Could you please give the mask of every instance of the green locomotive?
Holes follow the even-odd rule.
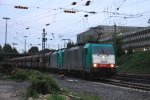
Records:
[[[14,65],[18,66],[34,68],[39,68],[44,69],[44,68],[52,70],[56,72],[74,74],[83,77],[91,77],[108,76],[112,76],[116,74],[115,57],[113,46],[110,44],[103,44],[89,43],[85,43],[87,44],[74,46],[73,47],[60,50],[41,55],[36,55],[24,57],[16,58],[14,58],[10,60]]]

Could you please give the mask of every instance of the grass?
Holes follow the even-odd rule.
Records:
[[[58,94],[52,94],[46,99],[49,100],[66,100],[66,97],[63,96]]]
[[[42,73],[38,71],[32,70],[18,69],[16,69],[14,73],[10,74],[9,75],[8,79],[16,80],[16,81],[20,80],[24,81],[27,80],[31,81],[32,80],[32,76],[41,75],[42,75]]]
[[[25,100],[28,100],[29,97],[31,97],[35,99],[39,98],[39,93],[38,93],[34,90],[30,88],[29,87],[26,91],[26,93]]]
[[[120,57],[119,63],[119,67],[117,68],[118,72],[122,73],[126,72],[131,73],[148,74],[150,73],[150,51],[145,51],[147,52],[137,52],[130,55],[124,55],[121,59]]]
[[[44,94],[49,94],[51,95],[47,97],[47,100],[64,100],[68,99],[64,96],[66,95],[66,96],[70,95],[70,91],[66,90],[62,90],[61,92],[55,81],[51,79],[51,77],[45,74],[35,70],[29,70],[21,69],[17,69],[15,72],[15,73],[9,75],[8,79],[14,80],[17,81],[26,81],[24,80],[31,82],[31,84],[27,90],[26,89],[26,93],[25,100],[28,100],[29,97],[32,97],[34,99],[38,99],[40,95],[41,94],[46,95]],[[89,95],[81,93],[77,93],[79,94],[72,94],[75,96],[82,98],[82,100],[99,100],[99,98],[97,96],[93,95]],[[73,100],[78,100],[80,99],[72,98],[70,99]],[[62,94],[64,95],[61,95]]]
[[[71,98],[69,100],[100,100],[100,98],[97,96],[96,95],[89,95],[89,94],[85,94],[85,93],[74,93],[74,94],[71,94],[72,96],[69,96],[70,94],[66,94],[66,96],[67,96]],[[53,94],[47,98],[47,100],[67,100],[65,96],[59,94]],[[73,96],[73,97],[72,96]],[[80,99],[79,99],[80,98]]]

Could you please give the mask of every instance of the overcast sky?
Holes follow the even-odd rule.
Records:
[[[5,30],[6,20],[2,18],[7,17],[11,19],[9,20],[8,21],[8,30],[7,43],[11,44],[12,46],[12,43],[18,43],[15,46],[20,53],[24,50],[24,40],[25,40],[24,36],[28,36],[27,39],[27,49],[28,49],[32,46],[38,46],[41,50],[41,45],[39,47],[38,44],[41,44],[42,40],[41,41],[42,33],[42,29],[46,29],[47,34],[46,36],[48,39],[47,44],[47,48],[58,49],[58,45],[59,43],[59,47],[63,47],[64,43],[65,42],[61,39],[70,39],[75,42],[76,42],[76,35],[87,30],[88,28],[93,27],[99,25],[113,25],[115,22],[117,26],[149,26],[148,21],[150,18],[150,0],[89,0],[91,1],[88,7],[85,5],[88,0],[0,0],[0,45],[4,46],[5,40]],[[27,9],[18,9],[13,7],[15,6],[25,6],[29,8]],[[68,10],[66,9],[76,11],[76,13],[64,13],[64,10]],[[73,2],[76,2],[76,5],[72,5]],[[97,12],[94,14],[89,12]],[[88,18],[83,16],[88,15]],[[50,24],[48,25],[45,24]]]

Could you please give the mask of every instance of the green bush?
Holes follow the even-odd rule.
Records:
[[[38,94],[45,94],[43,95],[53,93],[58,93],[60,90],[58,86],[54,80],[51,80],[53,79],[49,76],[45,74],[40,72],[40,71],[31,70],[17,69],[15,73],[14,73],[8,78],[18,81],[22,81],[27,80],[31,82],[31,85],[28,87],[26,95],[27,99],[29,97],[38,97]]]
[[[31,88],[30,86],[31,90],[35,90],[37,93],[42,94],[54,93],[59,91],[60,90],[55,81],[50,78],[50,77],[43,74],[38,75],[32,76],[31,84]]]
[[[28,77],[23,73],[18,73],[14,74],[12,77],[11,75],[11,79],[19,80],[23,81],[28,79]]]
[[[23,80],[28,80],[28,76],[26,72],[22,70],[18,70],[14,73],[12,73],[14,74],[10,76],[10,79],[18,80],[25,81]]]
[[[15,73],[13,73],[10,77],[10,79],[19,80],[23,80],[21,81],[27,80],[32,81],[33,79],[32,78],[39,75],[43,75],[41,72],[33,70],[27,70],[21,69],[17,69]]]
[[[38,98],[39,96],[39,94],[34,90],[30,88],[28,88],[26,94],[26,99],[24,100],[28,100],[29,97]]]

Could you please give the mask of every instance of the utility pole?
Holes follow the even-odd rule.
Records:
[[[5,37],[5,46],[7,43],[7,20],[11,19],[10,18],[4,17],[5,18],[2,18],[6,20],[6,24]]]
[[[46,36],[45,29],[43,29],[42,38],[42,50],[46,49],[45,48],[45,43],[47,40],[48,39],[44,37]]]
[[[92,28],[94,27],[92,27],[91,29],[98,34],[96,41],[97,42],[99,42],[100,38],[102,34],[101,30],[104,28],[99,27]],[[100,32],[96,31],[96,29],[99,29]]]
[[[16,45],[18,44],[16,43],[12,43],[14,49],[15,44]]]
[[[25,47],[24,45],[25,49],[25,54],[26,52],[26,38],[29,36],[24,36],[25,40]]]
[[[61,39],[64,40],[64,49],[66,46],[65,47],[66,43],[66,40],[68,40],[68,44],[70,40],[71,43],[71,40],[70,39]]]
[[[116,55],[117,57],[116,50],[116,24],[114,24],[114,30],[113,39],[113,43],[115,56],[115,62],[116,60]]]
[[[58,45],[58,51],[59,49],[59,43]]]

